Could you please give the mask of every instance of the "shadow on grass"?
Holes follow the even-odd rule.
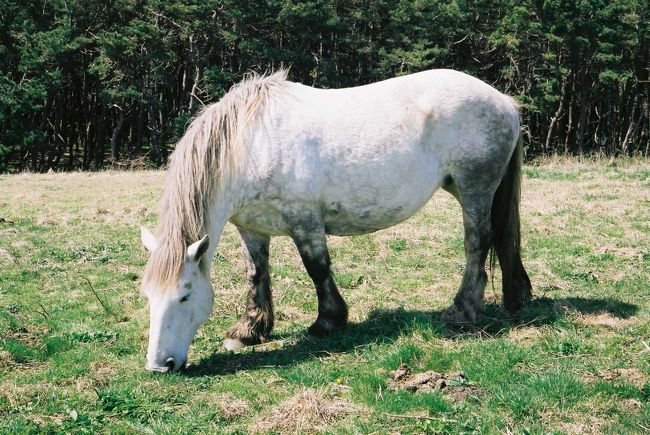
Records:
[[[626,319],[638,313],[638,306],[610,298],[601,299],[595,298],[569,297],[556,299],[545,297],[538,297],[529,302],[520,312],[512,316],[507,314],[500,305],[494,303],[486,304],[484,311],[477,321],[473,332],[483,332],[487,335],[499,336],[507,333],[511,329],[522,326],[540,326],[554,323],[566,317],[572,313],[578,313],[584,315],[608,314],[614,317]]]
[[[554,323],[573,312],[584,314],[609,314],[615,317],[628,318],[638,312],[638,306],[609,298],[605,299],[592,299],[577,297],[554,299],[542,297],[534,299],[515,316],[508,315],[499,304],[493,303],[486,304],[484,311],[477,321],[475,326],[466,330],[454,330],[446,327],[440,320],[441,311],[397,310],[373,310],[365,321],[357,323],[351,323],[343,330],[321,339],[313,339],[308,337],[282,336],[274,336],[275,341],[285,339],[296,343],[286,345],[280,344],[280,348],[269,349],[273,342],[237,353],[220,351],[207,358],[198,361],[185,371],[185,375],[190,377],[231,374],[241,370],[252,370],[266,367],[289,366],[308,359],[349,351],[357,347],[375,343],[391,342],[401,335],[417,329],[426,330],[442,338],[496,338],[508,333],[511,329],[522,326],[540,326]]]

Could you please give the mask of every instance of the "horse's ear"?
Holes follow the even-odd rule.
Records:
[[[141,227],[140,230],[141,236],[141,240],[146,250],[151,253],[158,247],[158,243],[154,235],[145,227]]]
[[[209,236],[205,235],[202,239],[194,243],[187,248],[186,256],[188,261],[196,261],[200,260],[207,250],[209,246]]]

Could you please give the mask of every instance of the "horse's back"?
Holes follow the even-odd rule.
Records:
[[[455,159],[476,155],[482,158],[489,152],[498,152],[503,145],[511,151],[519,131],[519,115],[517,106],[513,99],[505,95],[479,79],[455,70],[437,69],[389,79],[384,81],[352,88],[322,90],[294,83],[293,91],[298,96],[293,112],[295,116],[287,124],[292,126],[301,125],[321,134],[324,149],[337,152],[331,148],[347,149],[355,159],[366,157],[374,160],[376,153],[389,153],[405,146],[421,145],[445,164],[452,164]]]

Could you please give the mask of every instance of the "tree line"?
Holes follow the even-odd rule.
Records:
[[[354,86],[431,68],[454,68],[474,75],[516,98],[521,104],[527,155],[564,154],[650,155],[649,82],[649,6],[647,0],[123,0],[0,0],[0,171],[94,169],[108,166],[163,165],[192,116],[205,105],[216,101],[247,73],[290,67],[290,80],[325,88]]]

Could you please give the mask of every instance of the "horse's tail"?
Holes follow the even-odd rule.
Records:
[[[520,201],[521,169],[523,158],[523,149],[522,138],[520,133],[517,144],[508,164],[506,171],[494,196],[491,212],[491,221],[493,232],[492,251],[490,257],[491,270],[494,270],[496,259],[494,254],[495,250],[502,271],[503,301],[505,308],[510,312],[516,312],[531,296],[531,283],[522,263],[520,253],[521,244],[520,225]]]

